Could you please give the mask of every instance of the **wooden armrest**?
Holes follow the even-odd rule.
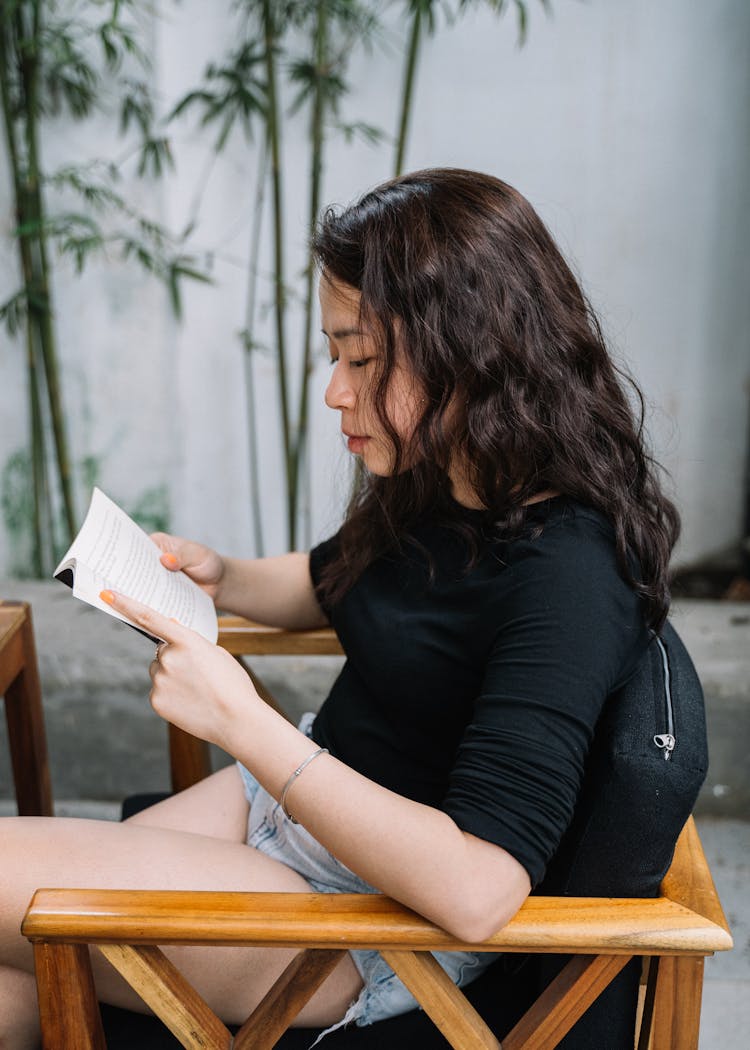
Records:
[[[35,893],[21,930],[33,942],[44,1044],[54,1050],[74,1045],[82,1050],[103,1050],[104,1042],[87,946],[94,943],[185,1045],[223,1047],[269,1050],[332,968],[343,950],[357,948],[380,950],[452,1047],[499,1050],[499,1039],[444,973],[430,952],[444,950],[562,953],[574,956],[502,1041],[503,1050],[523,1050],[556,1045],[634,955],[657,956],[650,967],[639,1046],[697,1046],[703,955],[733,947],[693,824],[684,829],[670,874],[658,899],[632,899],[530,897],[504,929],[480,944],[466,944],[382,895],[40,889]],[[251,945],[302,949],[234,1038],[157,946],[172,944]],[[669,898],[670,886],[680,899]]]
[[[462,942],[388,898],[378,895],[40,889],[35,893],[21,929],[29,940],[59,940],[72,943],[197,944],[408,950],[539,951],[556,953],[659,954],[707,954],[733,946],[727,930],[669,898],[629,899],[530,897],[503,930],[480,944]]]
[[[662,883],[661,890],[663,895],[701,915],[723,929],[729,934],[729,927],[707,862],[693,817],[691,815],[686,823],[676,845],[673,861]]]
[[[343,651],[336,635],[332,628],[320,628],[308,630],[292,631],[267,626],[235,616],[224,615],[219,617],[219,631],[218,644],[234,655],[342,655]]]

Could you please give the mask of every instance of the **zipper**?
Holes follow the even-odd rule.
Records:
[[[674,725],[673,708],[671,692],[671,680],[669,664],[666,649],[661,639],[656,635],[655,640],[661,655],[664,679],[667,732],[654,735],[653,740],[657,747],[663,750],[665,760],[669,761],[676,744],[676,739],[674,735]]]

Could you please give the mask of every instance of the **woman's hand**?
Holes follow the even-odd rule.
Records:
[[[161,563],[172,571],[182,570],[215,601],[226,570],[224,559],[213,549],[193,541],[161,532],[151,534],[150,538],[162,550]]]
[[[100,596],[106,603],[152,635],[165,640],[157,648],[157,658],[152,661],[149,671],[153,683],[150,698],[152,706],[160,717],[195,736],[218,745],[232,754],[232,741],[237,739],[236,729],[250,705],[261,702],[248,675],[230,654],[183,625],[128,597],[104,590]]]

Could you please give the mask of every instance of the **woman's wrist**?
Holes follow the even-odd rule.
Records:
[[[215,584],[215,588],[213,600],[216,608],[229,612],[233,611],[231,607],[231,580],[232,570],[231,563],[235,560],[218,554],[221,564],[221,572]]]

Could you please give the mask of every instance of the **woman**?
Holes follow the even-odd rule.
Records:
[[[667,614],[667,562],[679,528],[676,512],[662,494],[630,404],[577,282],[533,209],[514,189],[491,177],[454,169],[419,172],[385,184],[339,215],[327,213],[316,236],[322,320],[333,366],[325,403],[338,414],[348,448],[363,464],[360,487],[337,535],[311,552],[250,561],[223,557],[202,545],[166,535],[155,536],[167,568],[184,570],[225,610],[290,629],[334,624],[348,660],[321,712],[295,729],[266,706],[232,656],[122,595],[104,594],[115,608],[164,640],[151,667],[153,707],[162,717],[224,748],[241,762],[118,826],[80,820],[6,819],[1,830],[6,860],[0,873],[0,1043],[9,1048],[33,1046],[37,1033],[30,947],[18,932],[21,916],[36,885],[306,891],[381,890],[468,942],[485,938],[509,920],[544,873],[571,817],[595,723],[608,696],[627,680]],[[174,948],[169,954],[226,1022],[243,1020],[289,959],[282,951]],[[298,1024],[327,1026],[352,1018],[363,1024],[410,1008],[413,1001],[373,953],[351,953],[303,1009]],[[143,1005],[103,960],[93,960],[100,998],[138,1010]],[[454,980],[465,983],[490,962],[488,956],[466,954],[441,959]]]

